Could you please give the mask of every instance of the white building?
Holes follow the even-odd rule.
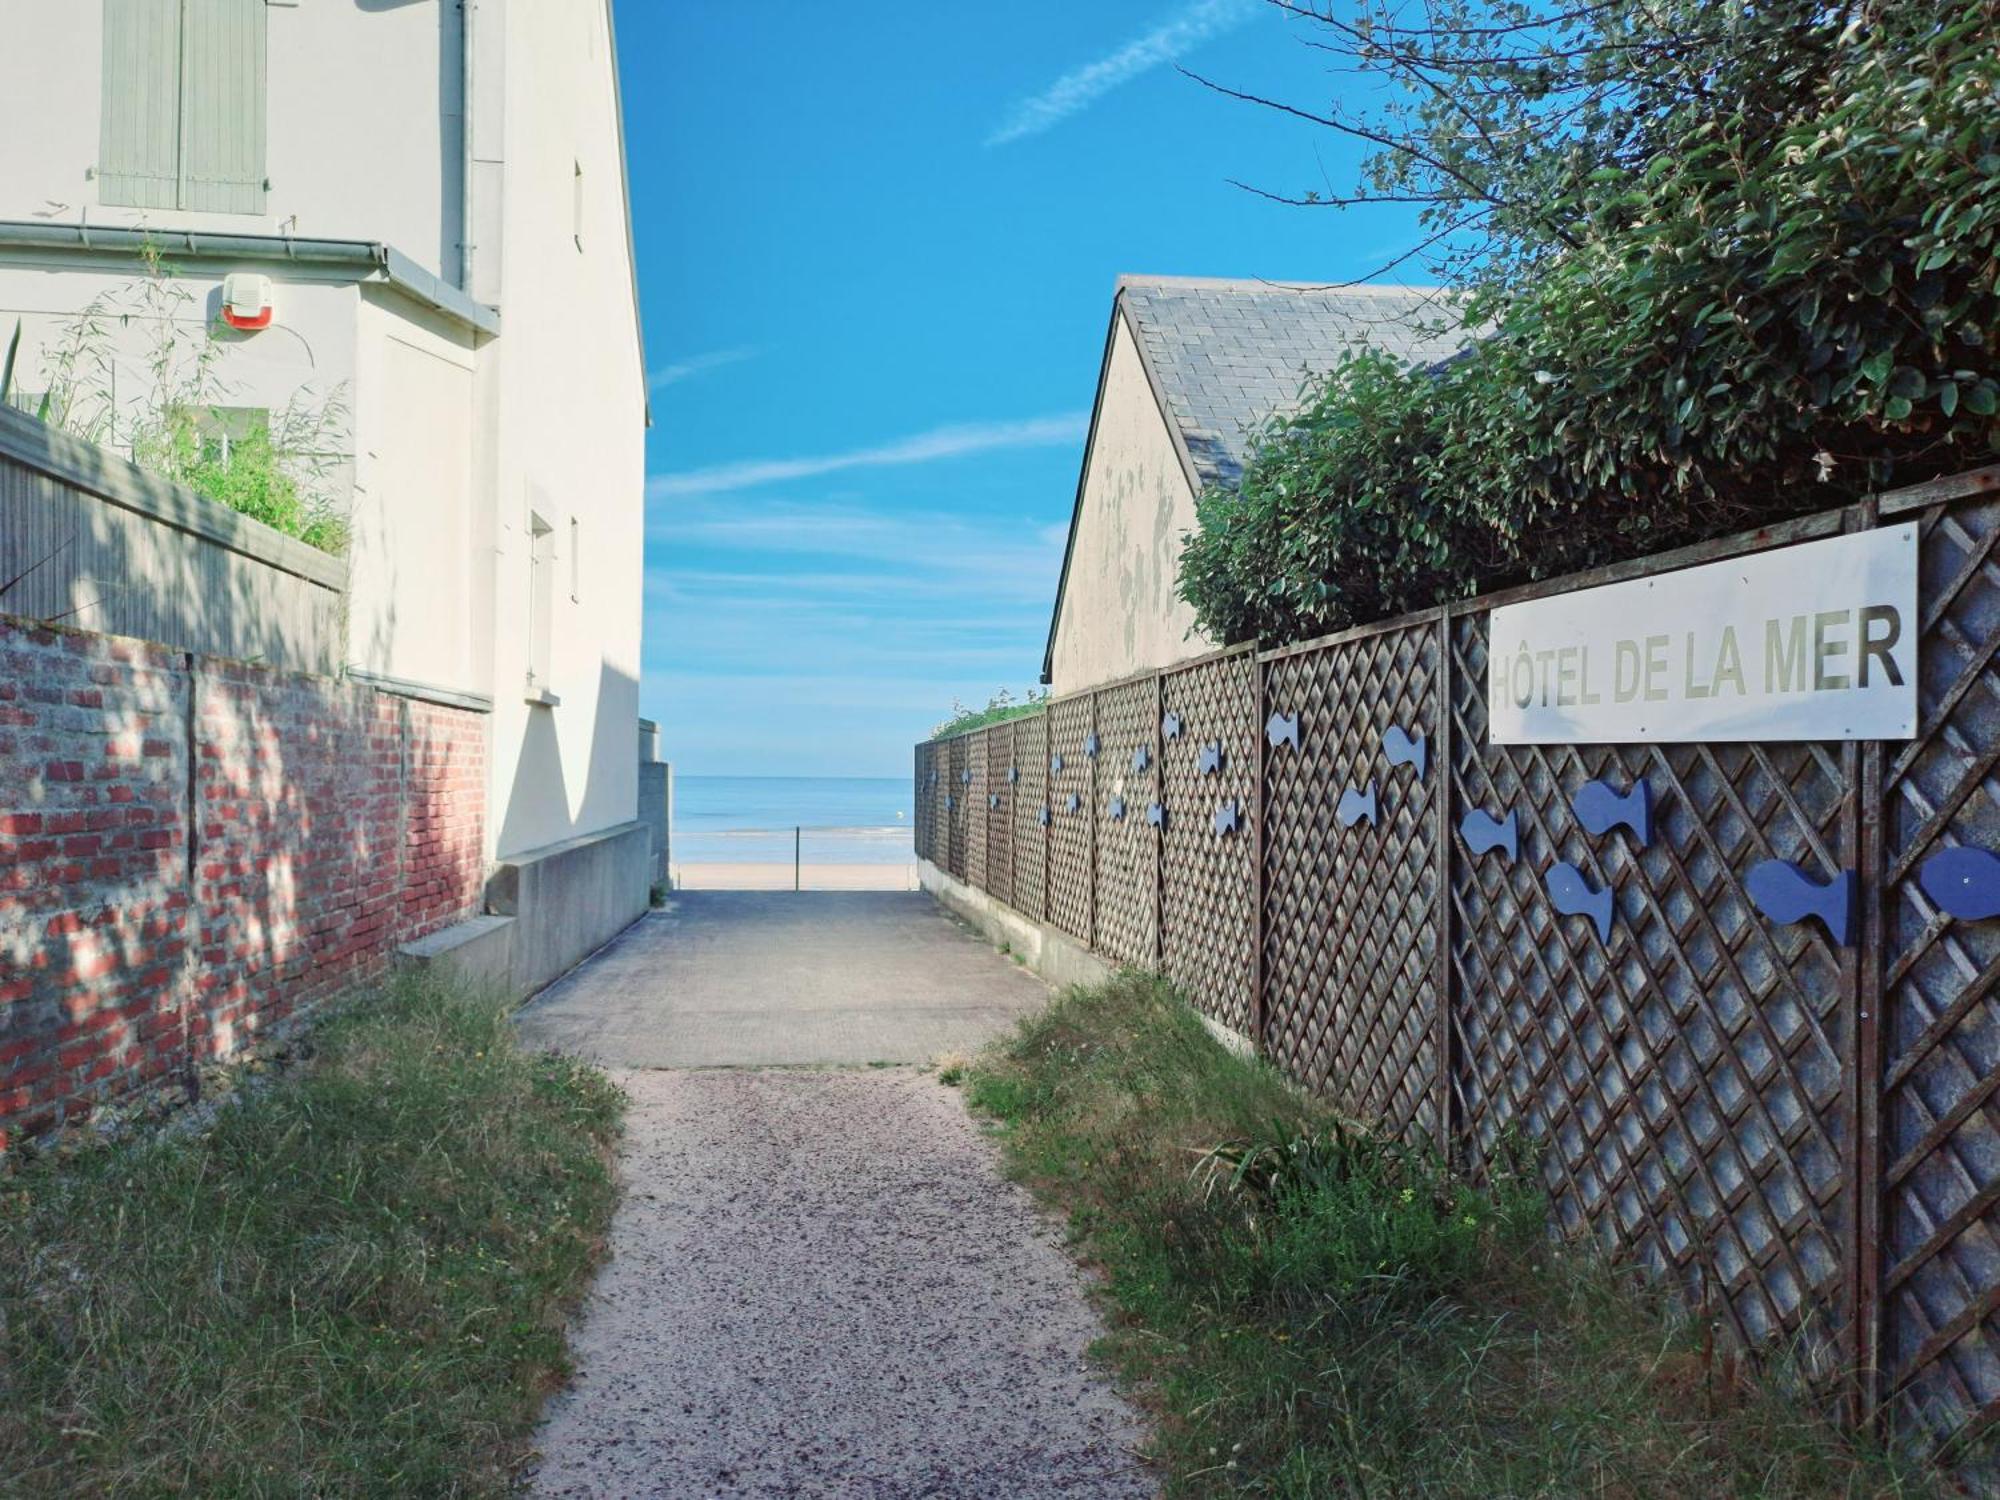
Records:
[[[163,258],[197,340],[219,311],[224,277],[245,272],[269,278],[270,326],[225,334],[215,369],[222,429],[304,398],[343,402],[351,414],[329,460],[342,493],[351,494],[347,666],[355,676],[450,701],[491,702],[487,855],[502,864],[609,840],[591,859],[623,867],[637,805],[636,731],[643,564],[643,433],[647,417],[610,0],[0,0],[6,83],[0,94],[0,344],[21,323],[16,389],[34,390],[81,309],[132,286],[149,248]],[[141,318],[116,326],[110,376],[121,399],[147,382],[150,332]]]
[[[1380,286],[1338,288],[1253,280],[1124,276],[1115,295],[1041,679],[1058,696],[1172,664],[1228,644],[1206,639],[1176,588],[1182,537],[1196,529],[1195,499],[1208,487],[1232,488],[1239,482],[1257,430],[1273,415],[1296,408],[1304,383],[1364,344],[1419,364],[1447,358],[1463,343],[1448,301],[1433,288]]]

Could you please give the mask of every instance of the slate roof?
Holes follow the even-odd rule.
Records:
[[[1118,283],[1118,302],[1132,327],[1151,377],[1201,484],[1236,485],[1249,456],[1249,436],[1274,414],[1295,408],[1304,379],[1330,369],[1344,352],[1366,344],[1419,364],[1431,364],[1455,354],[1467,340],[1456,329],[1443,335],[1426,329],[1452,322],[1450,304],[1436,287],[1372,286],[1331,289],[1307,284],[1172,277],[1123,276]]]

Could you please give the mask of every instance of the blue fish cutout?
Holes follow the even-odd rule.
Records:
[[[1050,809],[1046,804],[1038,808],[1037,821],[1040,826],[1047,827],[1050,822]]]
[[[1371,780],[1364,793],[1351,787],[1343,791],[1336,808],[1336,816],[1343,827],[1352,827],[1364,817],[1373,828],[1378,824],[1378,809],[1376,784]]]
[[[1098,755],[1100,748],[1100,741],[1098,736],[1094,731],[1086,737],[1083,748],[1087,758],[1094,758]]]
[[[1843,947],[1853,945],[1857,883],[1854,871],[1842,871],[1824,885],[1810,877],[1796,863],[1770,858],[1751,867],[1744,882],[1753,903],[1772,921],[1784,926],[1817,916],[1834,942]]]
[[[1469,849],[1476,855],[1482,855],[1496,848],[1503,848],[1510,864],[1518,858],[1518,814],[1511,808],[1503,819],[1496,819],[1482,809],[1473,809],[1466,814],[1460,825],[1461,835]]]
[[[956,802],[953,794],[947,793],[945,800],[946,811],[950,811],[956,808]]]
[[[1177,714],[1169,712],[1162,716],[1162,731],[1164,738],[1171,740],[1178,739],[1182,730],[1182,720]]]
[[[938,774],[934,768],[929,771],[927,784],[934,787],[937,784]]]
[[[1223,767],[1222,747],[1217,743],[1202,746],[1199,755],[1197,770],[1198,774],[1210,774],[1219,773]]]
[[[1629,793],[1620,794],[1603,780],[1593,780],[1585,784],[1571,799],[1576,816],[1584,828],[1594,836],[1600,836],[1621,824],[1631,829],[1642,848],[1650,844],[1650,795],[1648,783],[1643,780],[1636,781]]]
[[[989,809],[999,809],[1001,799],[998,793],[989,794]]]
[[[1268,743],[1273,749],[1288,742],[1296,752],[1300,747],[1299,724],[1298,714],[1286,715],[1274,711],[1265,726]]]
[[[969,785],[973,779],[971,769],[966,769],[961,774],[961,780],[962,784]]]
[[[1427,739],[1424,735],[1411,736],[1401,726],[1393,725],[1385,730],[1381,742],[1385,757],[1391,765],[1411,765],[1414,769],[1417,779],[1423,780],[1427,766]]]
[[[1959,920],[1974,921],[2000,916],[2000,856],[1975,846],[1946,849],[1928,858],[1918,870],[1919,886],[1941,909]]]
[[[1062,757],[1059,753],[1051,756],[1049,769],[1053,773],[1058,773],[1062,771],[1063,767],[1063,761]]]
[[[1016,766],[1010,766],[1007,771],[1007,780],[1010,784],[1019,782],[1019,768]]]
[[[1164,828],[1166,819],[1166,811],[1162,803],[1155,802],[1150,804],[1147,810],[1147,821],[1149,825],[1160,828]]]
[[[1074,814],[1080,810],[1080,794],[1072,793],[1067,797],[1066,810]]]
[[[1110,818],[1115,821],[1122,820],[1125,813],[1125,803],[1122,797],[1115,796],[1110,799],[1107,810]]]
[[[1595,890],[1577,867],[1565,862],[1557,862],[1548,872],[1545,883],[1552,904],[1558,912],[1567,915],[1584,915],[1591,918],[1601,942],[1609,944],[1613,913],[1613,895],[1610,887]]]
[[[1220,804],[1215,812],[1213,821],[1215,833],[1224,835],[1240,831],[1240,810],[1236,801],[1232,800]]]
[[[1132,762],[1132,768],[1135,773],[1141,773],[1145,771],[1150,763],[1150,759],[1148,747],[1141,745],[1135,749]]]

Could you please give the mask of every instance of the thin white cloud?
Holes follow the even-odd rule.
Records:
[[[839,453],[792,459],[743,461],[680,473],[655,476],[648,483],[648,498],[722,493],[850,469],[916,464],[1000,449],[1056,445],[1080,441],[1087,427],[1087,414],[1079,412],[1012,422],[945,426],[888,443]]]
[[[759,351],[751,346],[711,351],[669,364],[650,373],[648,377],[648,388],[655,391],[681,382],[708,371],[745,361],[754,357]]]
[[[1238,26],[1253,14],[1256,0],[1192,0],[1145,33],[1106,56],[1066,74],[1040,93],[1018,101],[984,142],[989,147],[1000,146],[1047,131],[1125,83],[1188,52],[1213,37]]]

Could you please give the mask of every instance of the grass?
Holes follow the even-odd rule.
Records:
[[[1171,1496],[1406,1497],[1912,1497],[1948,1493],[1925,1474],[1858,1448],[1778,1373],[1756,1381],[1659,1296],[1591,1252],[1551,1242],[1530,1160],[1476,1190],[1426,1153],[1372,1137],[1292,1089],[1275,1071],[1222,1049],[1183,1002],[1157,981],[1125,975],[1102,987],[1070,991],[978,1059],[965,1077],[970,1104],[998,1123],[1011,1172],[1067,1217],[1078,1253],[1101,1270],[1111,1332],[1099,1350],[1157,1412],[1157,1456]]]
[[[0,1494],[311,1496],[507,1494],[542,1398],[566,1373],[563,1314],[596,1263],[616,1195],[607,1152],[622,1113],[622,1095],[590,1067],[518,1049],[506,998],[405,977],[347,1007],[315,1033],[309,1060],[220,1112],[210,1128],[26,1163],[0,1182]]]

